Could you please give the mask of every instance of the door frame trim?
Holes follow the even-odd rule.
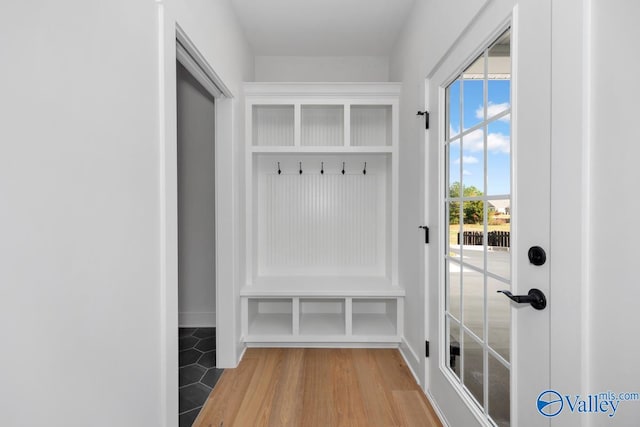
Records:
[[[234,206],[233,185],[233,107],[236,98],[171,12],[171,8],[162,2],[157,2],[158,69],[157,82],[158,95],[159,187],[159,277],[160,367],[160,387],[159,394],[161,409],[160,420],[163,427],[173,427],[178,421],[178,324],[178,270],[177,127],[176,62],[180,61],[215,99],[215,183],[215,241],[216,324],[224,324],[229,326],[216,334],[219,366],[232,367],[237,365],[237,350],[234,299],[234,256],[235,250],[233,230],[228,224],[233,224]],[[229,284],[222,288],[219,283]]]
[[[203,86],[216,99],[222,97],[230,98],[234,96],[202,54],[180,25],[176,22],[176,58]]]

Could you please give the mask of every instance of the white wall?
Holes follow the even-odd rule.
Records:
[[[410,366],[422,381],[424,374],[425,300],[424,284],[421,278],[421,272],[424,267],[424,234],[417,226],[425,224],[424,201],[425,193],[423,164],[425,136],[424,118],[416,116],[416,112],[425,108],[425,78],[484,2],[484,0],[457,0],[444,2],[433,2],[417,1],[403,32],[396,43],[390,61],[390,80],[403,82],[400,106],[400,138],[399,177],[400,183],[399,206],[400,216],[399,239],[399,283],[406,289],[405,308],[405,336],[407,343],[415,357],[409,357]],[[434,231],[437,224],[426,222]]]
[[[255,56],[255,80],[266,82],[384,82],[389,80],[389,58],[381,56]]]
[[[634,190],[640,177],[637,161],[640,156],[636,127],[640,94],[640,82],[635,71],[640,68],[640,60],[637,54],[637,43],[640,38],[640,29],[637,25],[637,18],[640,14],[640,3],[620,0],[614,2],[592,1],[592,61],[591,143],[590,164],[591,168],[590,221],[591,231],[589,245],[590,277],[591,291],[589,311],[590,315],[590,391],[595,392],[611,390],[615,392],[633,391],[640,392],[640,341],[638,337],[640,289],[638,277],[638,256],[640,252],[635,236],[640,204]],[[623,402],[615,418],[616,425],[636,425],[640,416],[640,402]]]
[[[177,66],[178,204],[178,277],[178,293],[179,325],[183,327],[216,327],[215,308],[215,186],[215,148],[214,144],[215,128],[215,110],[214,99],[179,62]]]
[[[0,242],[0,304],[1,340],[0,424],[4,426],[48,425],[53,426],[173,426],[177,423],[177,360],[167,361],[160,328],[167,318],[161,310],[162,293],[161,214],[160,143],[159,35],[158,5],[166,5],[165,21],[176,16],[226,83],[239,94],[240,81],[252,78],[252,57],[227,1],[194,1],[167,3],[123,1],[91,2],[69,0],[61,2],[1,2],[0,15],[8,18],[0,30],[0,50],[11,66],[2,67],[1,90],[0,221],[2,238]],[[231,160],[238,158],[229,139],[220,150]],[[175,378],[165,378],[166,364],[175,365]],[[236,273],[223,286],[233,287]],[[176,390],[163,397],[165,386]],[[167,400],[172,408],[164,412]]]

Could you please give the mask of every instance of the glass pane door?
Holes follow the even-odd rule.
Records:
[[[445,203],[446,237],[444,258],[446,295],[444,319],[448,368],[461,388],[473,399],[489,421],[501,426],[510,426],[511,318],[509,300],[496,291],[511,288],[511,163],[511,80],[510,31],[506,31],[446,88],[446,174]]]

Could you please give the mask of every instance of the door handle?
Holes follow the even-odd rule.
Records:
[[[529,303],[534,308],[538,310],[542,310],[547,306],[546,298],[543,292],[535,288],[529,290],[527,295],[513,295],[510,291],[506,290],[498,290],[497,292],[505,295],[513,301],[517,303]]]

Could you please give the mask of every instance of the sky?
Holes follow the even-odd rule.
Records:
[[[510,194],[510,114],[495,120],[490,119],[510,107],[510,80],[488,80],[488,102],[487,115],[490,123],[482,129],[477,130],[462,138],[462,154],[460,150],[460,137],[450,145],[450,183],[461,181],[465,187],[474,186],[489,196]],[[451,139],[460,133],[460,129],[468,129],[482,122],[484,114],[483,101],[483,80],[471,79],[458,79],[449,88],[450,101],[448,118]],[[487,188],[484,188],[483,172],[485,151],[484,146],[484,135],[487,131]],[[460,104],[461,100],[463,107],[462,118],[460,112]],[[461,177],[460,170],[460,165],[461,159],[463,165]],[[464,99],[460,99],[462,85]]]

